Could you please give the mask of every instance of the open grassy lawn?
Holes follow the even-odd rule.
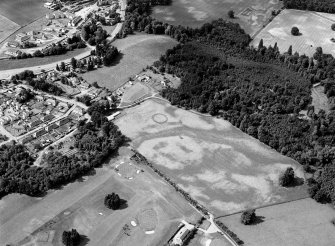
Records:
[[[220,219],[245,242],[245,245],[252,246],[286,246],[290,245],[299,246],[327,246],[334,245],[335,239],[335,233],[334,235],[335,226],[329,221],[335,217],[335,210],[328,205],[317,204],[314,200],[308,198],[301,200],[287,203],[263,208],[256,210],[256,214],[260,219],[258,224],[247,226],[243,225],[239,222],[240,214],[236,214]]]
[[[174,107],[167,103],[154,100],[148,100],[138,106],[125,110],[126,115],[116,120],[116,124],[120,127],[121,131],[133,140],[132,145],[152,162],[164,173],[174,180],[192,196],[217,216],[239,211],[247,207],[256,207],[306,196],[304,185],[289,189],[280,187],[278,183],[278,178],[281,172],[288,167],[292,166],[299,177],[303,180],[304,175],[300,165],[291,159],[283,156],[232,126],[229,122],[211,117],[206,117]]]
[[[281,8],[282,3],[278,0],[222,0],[218,1],[208,0],[173,0],[171,6],[159,6],[154,8],[153,15],[156,19],[173,24],[194,27],[198,27],[207,22],[220,18],[228,19],[227,12],[230,10],[234,10],[236,18],[233,21],[238,23],[251,35],[257,32],[268,20],[271,15],[272,10]]]
[[[66,54],[53,56],[49,56],[40,58],[34,57],[35,58],[22,59],[0,60],[0,71],[5,70],[13,69],[43,65],[60,61],[67,59],[69,59],[82,53],[89,50],[89,48],[86,48],[82,49],[78,49],[71,51],[67,52]]]
[[[256,47],[257,47],[262,38],[266,46],[273,45],[277,42],[279,49],[282,53],[286,52],[291,44],[294,53],[296,50],[300,54],[311,56],[315,53],[316,48],[322,46],[323,53],[335,54],[335,44],[331,40],[334,36],[334,31],[331,30],[331,26],[335,20],[335,15],[327,14],[323,14],[315,12],[285,9],[267,26],[256,36],[251,44]],[[291,28],[296,25],[299,29],[301,34],[300,36],[291,36]]]
[[[170,37],[164,36],[141,34],[136,34],[123,39],[116,40],[113,45],[117,47],[122,53],[118,62],[110,67],[105,67],[83,74],[83,78],[92,83],[97,81],[99,85],[111,89],[109,90],[114,90],[126,82],[130,76],[137,74],[144,68],[156,61],[167,49],[171,48],[178,43]]]
[[[47,195],[41,198],[33,198],[23,195],[9,195],[0,200],[0,244],[15,243],[15,245],[23,245],[27,243],[42,245],[61,245],[61,233],[75,227],[80,234],[84,235],[82,245],[111,245],[115,246],[152,245],[161,245],[162,238],[168,240],[171,235],[170,232],[176,230],[178,223],[183,219],[194,223],[201,217],[178,193],[174,192],[173,188],[158,178],[151,170],[137,166],[138,171],[142,168],[144,172],[132,172],[132,180],[118,174],[113,168],[122,163],[129,163],[130,150],[125,147],[120,149],[118,157],[112,159],[110,163],[99,169],[94,173],[68,185],[58,190],[52,191]],[[116,192],[121,198],[127,201],[120,210],[110,210],[103,205],[105,194]],[[153,234],[147,234],[146,231],[153,231]],[[136,226],[131,225],[131,221],[135,222]]]
[[[46,1],[38,0],[1,0],[0,3],[0,15],[2,15],[21,26],[23,26],[44,15],[49,12],[51,11],[46,8],[42,6],[45,2]]]

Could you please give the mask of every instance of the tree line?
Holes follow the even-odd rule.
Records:
[[[331,13],[335,13],[335,2],[331,0],[283,0],[284,6],[285,8],[292,9],[296,9],[314,11]]]

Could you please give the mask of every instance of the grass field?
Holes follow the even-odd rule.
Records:
[[[305,186],[298,186],[294,188],[283,188],[278,185],[279,174],[287,167],[292,166],[299,177],[303,178],[303,172],[299,164],[288,158],[283,156],[232,126],[229,122],[211,117],[203,117],[191,112],[173,107],[168,104],[152,100],[148,100],[140,105],[126,110],[126,115],[116,120],[116,124],[120,127],[121,131],[133,140],[132,144],[137,149],[160,169],[205,206],[217,216],[239,211],[247,207],[256,207],[306,196]]]
[[[330,29],[335,20],[335,15],[327,14],[323,14],[315,12],[285,9],[267,26],[255,37],[251,45],[257,47],[262,38],[266,46],[273,45],[277,42],[280,52],[286,52],[291,44],[294,52],[296,51],[300,54],[311,56],[315,53],[316,48],[322,46],[323,52],[335,55],[335,44],[331,40],[334,36],[334,32]],[[299,29],[301,34],[300,36],[291,36],[291,28],[296,25]]]
[[[236,214],[220,219],[245,242],[245,245],[252,246],[285,246],[289,245],[300,246],[327,246],[334,245],[335,240],[334,225],[329,221],[335,217],[335,210],[328,205],[317,204],[314,200],[309,198],[301,200],[287,203],[263,208],[256,210],[256,214],[261,221],[255,225],[245,226],[240,223],[240,214]]]
[[[43,8],[44,1],[40,0],[1,0],[0,3],[0,15],[2,15],[21,26],[23,26],[31,22],[49,12],[51,11],[44,7]]]
[[[269,18],[273,9],[279,9],[282,5],[279,0],[223,0],[219,1],[207,0],[174,0],[171,6],[159,6],[154,8],[153,15],[156,19],[173,24],[194,27],[198,27],[205,23],[215,19],[221,18],[228,19],[227,12],[230,10],[234,10],[236,18],[232,21],[239,23],[246,31],[248,33],[252,35],[262,28]]]
[[[166,183],[159,180],[155,174],[145,169],[130,180],[120,177],[113,168],[122,162],[129,162],[130,150],[125,147],[120,149],[118,157],[111,160],[110,164],[96,170],[95,174],[89,175],[58,190],[52,191],[43,198],[33,198],[23,195],[12,194],[0,200],[0,245],[5,245],[11,242],[17,245],[42,245],[61,245],[61,235],[63,231],[72,228],[76,228],[80,234],[87,236],[81,245],[111,245],[115,246],[150,245],[163,245],[162,240],[168,240],[171,235],[170,232],[176,230],[176,225],[183,219],[195,223],[201,216],[177,193]],[[114,191],[127,202],[121,209],[115,211],[107,209],[103,204],[105,195]],[[146,230],[153,230],[154,234],[146,234]],[[136,222],[137,226],[132,226],[131,221]]]
[[[162,36],[141,34],[136,34],[123,39],[116,40],[113,44],[115,46],[121,51],[120,60],[114,65],[110,67],[105,67],[83,74],[83,78],[92,83],[97,81],[99,85],[113,90],[117,88],[127,81],[129,77],[138,73],[147,66],[152,64],[154,61],[158,60],[161,55],[164,54],[167,49],[171,48],[177,44],[177,42],[171,38],[166,36]]]
[[[43,65],[60,61],[67,59],[69,59],[86,51],[90,49],[89,48],[86,48],[82,49],[77,49],[72,51],[68,51],[66,54],[60,55],[50,56],[39,58],[35,57],[26,59],[0,60],[0,71],[5,70],[21,68],[28,67]]]

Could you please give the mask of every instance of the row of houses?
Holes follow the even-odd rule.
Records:
[[[20,142],[23,144],[27,143],[31,141],[35,138],[38,138],[48,133],[50,133],[54,130],[72,121],[71,120],[71,119],[67,117],[64,118],[58,121],[48,125],[36,131],[32,134],[20,139]],[[70,129],[71,128],[67,129],[70,130]]]

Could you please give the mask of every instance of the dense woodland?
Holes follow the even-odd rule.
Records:
[[[333,0],[283,0],[284,6],[286,8],[294,9],[307,10],[314,11],[331,13],[335,13],[335,1]]]
[[[34,196],[43,194],[49,189],[58,187],[78,178],[94,168],[100,165],[112,154],[116,153],[118,149],[124,142],[125,138],[119,130],[117,126],[107,120],[105,116],[98,111],[91,110],[92,118],[93,122],[87,122],[83,121],[79,122],[77,133],[75,135],[75,147],[79,150],[78,154],[67,156],[60,153],[51,151],[44,159],[44,163],[39,167],[33,165],[34,160],[30,154],[28,153],[23,145],[12,143],[8,145],[4,145],[0,147],[0,197],[10,193],[21,193]]]
[[[123,36],[130,34],[134,31],[142,31],[148,33],[169,35],[182,43],[167,51],[155,65],[160,71],[175,74],[183,79],[181,85],[178,89],[168,88],[162,92],[163,96],[170,100],[172,104],[189,109],[195,109],[201,112],[221,116],[243,131],[256,138],[280,152],[300,162],[308,172],[314,172],[314,178],[309,180],[311,196],[317,200],[327,202],[331,201],[335,202],[334,192],[335,166],[334,160],[335,148],[335,112],[327,114],[321,110],[317,115],[311,105],[310,90],[313,84],[320,82],[324,85],[331,107],[334,107],[335,97],[335,60],[331,55],[323,54],[322,49],[318,47],[313,58],[296,53],[292,54],[292,47],[284,54],[280,54],[276,44],[272,47],[264,47],[262,40],[257,49],[249,48],[250,36],[237,24],[220,19],[194,29],[171,25],[157,21],[150,16],[151,7],[160,2],[129,0],[127,8],[125,26]],[[307,110],[307,116],[302,117],[299,113],[303,110]]]

